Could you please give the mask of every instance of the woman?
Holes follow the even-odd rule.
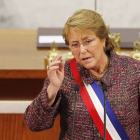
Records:
[[[62,56],[58,55],[50,64],[47,70],[48,78],[46,78],[42,91],[26,110],[25,115],[25,120],[30,129],[34,131],[38,131],[51,128],[53,125],[55,117],[60,113],[60,122],[61,130],[59,139],[68,140],[68,139],[83,140],[88,140],[93,139],[98,140],[104,138],[105,133],[107,140],[114,139],[118,140],[121,139],[137,140],[139,136],[139,123],[138,100],[138,90],[140,86],[140,62],[129,57],[117,55],[113,50],[115,43],[109,39],[107,27],[106,26],[100,14],[91,10],[82,9],[76,12],[69,18],[64,27],[63,32],[63,36],[67,45],[69,46],[75,59],[65,62],[61,60]],[[106,127],[107,131],[104,132],[104,111],[103,100],[104,96],[102,92],[103,88],[102,87],[103,84],[107,86],[106,101]],[[78,84],[79,86],[79,91],[77,95],[76,106],[75,111],[74,132],[72,137],[73,115],[74,109],[75,95],[74,86]]]

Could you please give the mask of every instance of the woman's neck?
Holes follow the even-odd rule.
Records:
[[[93,69],[89,69],[89,72],[93,74],[94,75],[99,79],[104,75],[108,67],[109,61],[108,57],[106,54],[102,62],[103,63],[100,63],[97,67],[96,65]]]

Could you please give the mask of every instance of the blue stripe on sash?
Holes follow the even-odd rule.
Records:
[[[129,140],[129,139],[125,131],[117,118],[115,114],[108,101],[107,99],[106,102],[106,111],[109,118],[117,132],[121,138],[123,140]],[[104,99],[103,92],[95,80],[91,85],[91,86],[95,92],[101,103],[104,108]]]

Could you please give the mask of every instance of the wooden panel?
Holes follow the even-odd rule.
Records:
[[[0,50],[0,69],[44,69],[44,56],[46,55],[46,51],[38,51],[36,46],[37,42],[37,30],[16,30],[0,29],[0,43],[1,41]]]
[[[37,30],[16,29],[8,30],[10,29],[0,29],[0,69],[6,70],[11,69],[9,70],[20,69],[18,70],[23,69],[21,70],[31,69],[35,70],[36,69],[44,69],[44,58],[48,53],[51,50],[49,49],[37,49]],[[69,50],[59,50],[58,52],[64,55],[64,54],[66,55],[68,51]]]
[[[0,90],[1,88],[0,95],[0,100],[32,100],[39,94],[42,89],[44,83],[44,79],[0,79]]]
[[[47,76],[47,71],[45,70],[0,70],[0,78],[5,79],[39,79],[42,78],[40,79],[44,78],[44,80]]]
[[[55,122],[54,127],[48,130],[38,132],[34,132],[30,131],[25,122],[23,116],[24,118],[23,114],[0,114],[0,140],[57,140],[59,136],[60,129],[59,122],[59,115],[56,119]]]

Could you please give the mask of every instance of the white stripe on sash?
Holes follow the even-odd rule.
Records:
[[[103,123],[104,123],[104,109],[96,94],[92,88],[90,84],[86,84],[83,80],[83,82],[85,86],[92,101],[96,109],[96,110],[98,113]],[[106,128],[108,131],[113,140],[121,140],[121,138],[112,124],[107,114],[106,115]]]

